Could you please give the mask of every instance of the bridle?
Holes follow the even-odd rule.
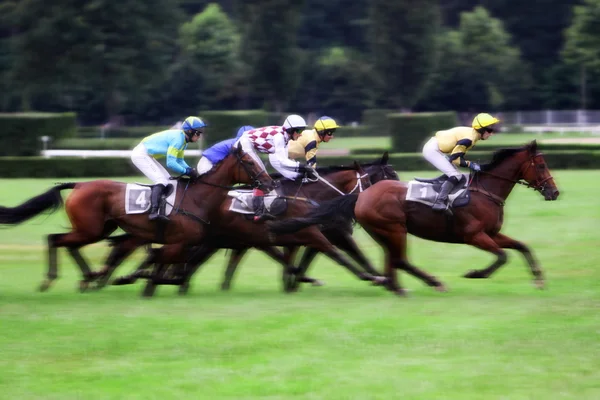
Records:
[[[542,180],[536,171],[535,177],[536,177],[534,182],[528,182],[523,179],[524,178],[516,179],[507,178],[487,171],[478,171],[469,179],[469,187],[476,176],[477,178],[477,182],[484,190],[480,190],[476,188],[470,188],[470,190],[482,192],[501,204],[502,206],[505,202],[497,196],[493,194],[488,190],[481,183],[478,178],[479,174],[485,174],[515,184],[519,184],[538,192],[542,194],[546,187],[548,181],[554,178],[550,175]],[[518,170],[519,176],[525,176],[529,168],[537,166],[535,160],[543,155],[543,153],[537,153],[534,155],[530,156],[528,160],[524,162]],[[527,163],[526,167],[523,166]]]
[[[237,160],[238,166],[241,166],[245,171],[252,181],[251,187],[256,188],[262,188],[263,184],[260,182],[259,178],[262,174],[266,174],[268,176],[267,172],[263,169],[255,175],[250,169],[242,158],[244,153],[239,153],[241,152],[234,151]]]

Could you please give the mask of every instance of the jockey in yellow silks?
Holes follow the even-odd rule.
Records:
[[[458,183],[461,175],[456,166],[467,167],[474,171],[480,171],[480,165],[474,162],[468,161],[464,159],[465,154],[472,148],[478,140],[485,140],[492,136],[496,129],[496,125],[501,121],[487,113],[480,113],[473,119],[471,127],[462,126],[436,132],[435,136],[428,141],[423,148],[423,157],[449,178],[441,186],[440,192],[432,208],[437,211],[442,211],[447,208],[446,203],[449,194]]]
[[[335,136],[333,136],[336,130],[339,126],[334,119],[326,116],[322,116],[316,121],[312,130],[304,130],[297,140],[289,143],[288,148],[289,157],[294,159],[305,156],[306,160],[306,165],[316,168],[318,147],[321,142],[328,142]]]

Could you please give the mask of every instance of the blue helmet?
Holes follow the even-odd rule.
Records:
[[[236,139],[238,139],[242,136],[244,132],[255,129],[254,127],[249,125],[245,125],[240,128],[239,129],[237,132]]]
[[[186,134],[195,133],[206,126],[205,122],[201,119],[197,117],[189,116],[191,117],[186,118],[183,123],[181,127],[181,128]]]

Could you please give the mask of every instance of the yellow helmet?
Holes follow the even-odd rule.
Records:
[[[473,119],[472,126],[473,129],[478,130],[485,127],[496,124],[496,123],[500,122],[498,119],[487,113],[480,113]]]
[[[322,132],[339,128],[335,120],[330,117],[326,116],[322,116],[324,117],[321,117],[316,121],[314,125],[314,129],[318,132]]]

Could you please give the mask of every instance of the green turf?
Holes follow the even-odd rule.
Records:
[[[158,289],[158,297],[151,300],[139,298],[140,287],[111,287],[99,293],[76,294],[77,271],[64,252],[60,253],[61,277],[48,294],[35,292],[45,269],[43,238],[46,233],[63,231],[68,222],[62,213],[36,219],[24,226],[0,229],[0,399],[467,399],[600,399],[600,233],[600,200],[599,171],[553,171],[562,194],[558,202],[544,202],[540,195],[518,186],[507,202],[504,232],[530,244],[547,275],[548,290],[535,291],[525,263],[517,253],[509,251],[509,263],[489,280],[470,281],[459,277],[465,270],[486,266],[493,257],[465,246],[433,243],[410,238],[409,258],[448,284],[450,293],[438,293],[411,278],[402,276],[403,284],[412,291],[406,300],[357,280],[324,258],[319,258],[309,274],[327,281],[322,288],[304,287],[300,294],[286,295],[279,291],[279,268],[255,251],[244,261],[230,293],[217,290],[225,260],[224,253],[216,254],[197,276],[187,297],[179,297],[172,287]],[[46,189],[54,180],[1,180],[1,205],[14,205]],[[378,267],[382,259],[379,249],[359,228],[355,236]],[[84,251],[97,268],[107,250],[102,244]],[[117,272],[126,273],[134,267],[132,261]],[[401,176],[432,175],[400,172]]]

